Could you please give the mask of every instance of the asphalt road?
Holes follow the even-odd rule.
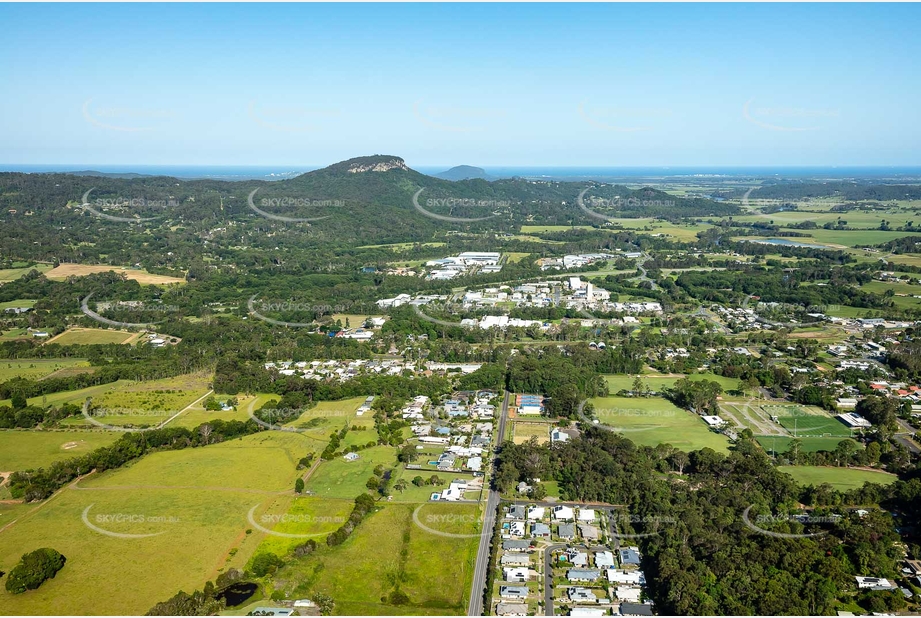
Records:
[[[481,616],[484,610],[483,601],[485,594],[486,580],[490,556],[490,545],[496,520],[498,516],[498,509],[500,498],[499,492],[490,487],[487,491],[484,526],[481,534],[475,566],[468,608],[467,616]],[[511,394],[506,391],[502,406],[497,433],[496,444],[492,469],[495,470],[496,460],[495,454],[504,440],[508,409]]]

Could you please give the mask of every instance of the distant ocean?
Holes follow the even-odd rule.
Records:
[[[611,182],[619,180],[690,179],[697,177],[702,179],[762,177],[840,179],[856,178],[889,181],[921,182],[921,166],[860,167],[492,167],[485,166],[484,171],[497,178],[524,177],[522,178],[568,181],[594,181]],[[290,178],[323,167],[319,165],[295,166],[220,166],[154,165],[38,164],[0,164],[0,171],[36,173],[90,171],[109,173],[133,173],[147,175],[162,175],[186,179],[211,179],[232,181],[253,180],[280,180]],[[414,166],[421,173],[434,174],[447,170],[442,166]]]

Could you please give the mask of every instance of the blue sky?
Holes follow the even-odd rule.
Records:
[[[919,5],[635,4],[584,5],[520,4],[361,5],[2,4],[0,48],[0,163],[242,165],[317,165],[372,153],[400,154],[412,165],[577,166],[921,165],[921,38]]]

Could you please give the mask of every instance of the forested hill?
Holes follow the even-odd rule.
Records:
[[[0,241],[12,258],[68,261],[92,260],[94,255],[116,255],[141,246],[172,256],[183,268],[181,256],[200,255],[203,242],[216,254],[223,249],[257,247],[278,234],[270,247],[280,246],[277,239],[289,239],[303,247],[331,247],[431,241],[453,231],[518,233],[521,224],[569,225],[604,225],[607,217],[659,217],[675,220],[692,217],[737,214],[738,207],[703,199],[684,199],[649,188],[634,189],[613,185],[530,181],[519,179],[446,181],[410,169],[401,158],[387,154],[351,159],[291,179],[273,182],[257,181],[182,180],[163,176],[124,178],[54,174],[0,173]],[[577,197],[587,186],[586,201],[597,216],[577,207]]]
[[[760,187],[750,194],[750,199],[795,199],[825,197],[835,197],[850,201],[873,200],[885,201],[892,200],[912,200],[921,199],[921,185],[889,184],[871,184],[851,182],[829,182],[825,183],[807,182],[785,182]]]

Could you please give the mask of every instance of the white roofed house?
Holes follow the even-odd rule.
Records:
[[[527,582],[530,577],[530,570],[526,567],[505,567],[503,570],[503,577],[505,581],[514,582]]]
[[[554,520],[561,521],[573,521],[575,516],[573,508],[565,505],[558,505],[553,507],[552,508],[552,516]]]
[[[578,514],[578,521],[585,523],[593,523],[596,519],[596,513],[594,509],[590,509],[580,508]]]

